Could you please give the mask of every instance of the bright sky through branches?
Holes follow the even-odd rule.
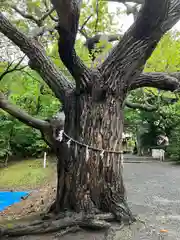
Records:
[[[133,16],[131,13],[130,15],[124,14],[118,14],[117,19],[119,22],[120,28],[122,32],[124,32],[132,25],[133,21],[134,21]],[[119,8],[121,11],[126,10],[125,6],[123,4],[114,2],[110,2],[108,3],[109,7],[109,11],[114,13],[117,14],[117,9]],[[180,31],[180,21],[171,29],[173,30]]]

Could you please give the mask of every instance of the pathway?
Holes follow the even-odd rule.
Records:
[[[128,196],[129,204],[132,208],[133,212],[140,214],[141,218],[146,220],[151,228],[157,231],[163,228],[167,229],[170,237],[167,239],[180,239],[180,166],[176,166],[168,163],[154,162],[155,163],[143,163],[139,164],[131,163],[124,163],[124,178]],[[145,233],[142,231],[142,239],[146,240],[151,239],[156,239],[151,236],[146,236],[145,238]]]

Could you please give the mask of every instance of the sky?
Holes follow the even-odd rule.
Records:
[[[133,21],[133,16],[132,14],[130,15],[122,15],[124,16],[120,15],[118,17],[120,23],[120,26],[123,32],[124,32],[132,25]],[[115,13],[118,7],[119,8],[126,10],[126,9],[123,5],[123,4],[118,3],[114,2],[110,2],[108,3],[109,5],[109,10],[110,12],[114,12]],[[180,21],[171,29],[173,30],[180,31]]]

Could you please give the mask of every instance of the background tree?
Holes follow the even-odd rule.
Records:
[[[141,148],[143,148],[147,154],[147,150],[153,147],[157,147],[157,140],[160,134],[168,136],[170,144],[167,150],[167,156],[175,160],[179,160],[179,148],[177,143],[177,139],[178,135],[177,131],[179,123],[179,98],[176,93],[168,92],[152,88],[142,88],[131,92],[128,97],[126,106],[130,108],[125,108],[125,118],[129,125],[130,131],[135,133],[135,138],[139,139],[138,147],[139,145],[139,154],[141,154]],[[178,56],[179,42],[179,32],[173,32],[165,35],[154,52],[153,54],[147,62],[144,71],[164,72],[168,72],[170,73],[174,71],[178,73],[179,69],[179,60]],[[132,105],[132,101],[137,103],[133,104]],[[129,100],[131,101],[129,105]]]
[[[11,70],[14,72],[9,72],[1,78],[1,83],[1,87],[0,87],[5,94],[7,98],[34,116],[37,116],[41,118],[48,117],[52,116],[59,108],[59,102],[53,96],[51,92],[35,74],[26,67],[16,72],[13,71],[15,67],[11,66]],[[42,137],[39,131],[31,128],[12,117],[7,113],[1,110],[0,113],[0,122],[1,126],[0,131],[0,155],[3,163],[5,157],[6,161],[11,154],[15,158],[33,156],[39,156],[43,150],[47,149],[47,145],[42,139]],[[5,72],[5,66],[9,64],[4,62],[0,71],[4,74]],[[49,107],[48,102],[51,101],[51,105]]]
[[[0,13],[0,31],[14,43],[29,59],[29,67],[38,72],[45,82],[61,102],[65,116],[65,120],[58,115],[54,118],[49,120],[38,119],[20,110],[8,101],[2,92],[0,98],[0,107],[21,121],[41,131],[46,141],[53,149],[58,159],[57,169],[58,173],[58,180],[56,200],[51,209],[55,213],[66,210],[94,213],[98,210],[112,213],[116,220],[124,220],[133,221],[134,219],[126,203],[126,196],[122,176],[120,155],[121,149],[123,126],[123,110],[125,101],[129,91],[142,87],[153,87],[173,91],[179,88],[178,73],[142,73],[146,62],[162,37],[179,19],[180,3],[176,0],[143,1],[137,0],[133,2],[143,4],[140,11],[135,17],[135,22],[120,39],[116,35],[117,43],[107,55],[107,57],[101,57],[96,68],[91,68],[82,61],[75,51],[75,42],[79,27],[79,20],[81,8],[81,1],[60,1],[52,0],[53,7],[46,1],[25,5],[22,11],[14,6],[8,6],[8,12],[15,11],[38,26],[38,28],[28,34],[26,22],[21,31],[7,19],[4,14]],[[67,75],[63,74],[48,56],[43,46],[44,37],[40,38],[48,30],[42,24],[51,19],[58,23],[55,27],[59,35],[58,46],[59,56],[71,75],[71,80]],[[100,227],[100,222],[96,223],[89,220],[84,223],[81,219],[51,222],[45,231],[53,230],[77,223],[81,226],[87,224]],[[7,230],[3,232],[13,235],[44,231],[44,223],[23,228]],[[97,56],[91,55],[93,60]],[[109,223],[102,226],[109,227]],[[110,41],[110,36],[105,38]],[[55,8],[57,16],[53,12]],[[92,37],[87,35],[87,39]],[[47,40],[44,44],[49,44]],[[102,6],[106,4],[101,2]],[[64,128],[64,132],[60,131]]]

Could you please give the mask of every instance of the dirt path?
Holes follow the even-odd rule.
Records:
[[[56,188],[55,187],[56,185],[53,180],[51,183],[44,186],[41,189],[34,191],[31,192],[27,199],[23,200],[22,201],[7,208],[4,211],[0,212],[0,223],[5,220],[9,220],[18,219],[21,217],[27,216],[28,215],[32,215],[39,212],[40,213],[50,206],[50,204],[54,201],[56,192]]]

